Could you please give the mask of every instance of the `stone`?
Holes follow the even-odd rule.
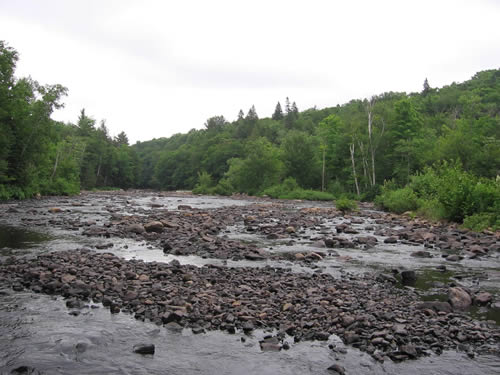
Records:
[[[145,232],[145,228],[140,224],[130,224],[126,229],[127,232],[135,233],[137,234],[141,234]]]
[[[155,345],[153,344],[148,344],[140,343],[133,346],[133,351],[136,353],[144,355],[149,354],[154,354],[155,352]]]
[[[490,293],[486,292],[481,292],[477,294],[476,294],[474,298],[474,303],[478,305],[485,305],[492,301],[492,296]]]
[[[414,257],[426,258],[430,258],[432,257],[431,253],[427,251],[420,250],[415,252],[409,254]]]
[[[48,211],[48,212],[53,213],[58,213],[62,212],[62,209],[58,207],[51,207],[53,208],[49,208]]]
[[[416,308],[420,310],[428,310],[426,309],[432,310],[438,312],[445,312],[449,313],[452,312],[452,308],[450,304],[451,303],[439,301],[427,301],[417,305]]]
[[[452,255],[450,255],[446,257],[446,260],[449,261],[454,261],[454,262],[462,260],[460,259],[462,258],[458,255],[454,254]]]
[[[388,238],[384,239],[384,243],[392,244],[397,243],[398,240],[397,237],[392,236],[390,237],[386,237]]]
[[[160,233],[163,231],[164,225],[159,221],[151,221],[144,225],[144,227],[145,231],[149,233],[151,232]]]
[[[345,375],[345,371],[344,367],[341,366],[337,364],[334,364],[329,367],[328,368],[327,370],[333,373],[335,373],[341,375]]]
[[[471,297],[468,292],[463,289],[459,287],[450,287],[448,293],[449,301],[452,307],[456,309],[465,309],[469,307],[472,303],[472,301]]]
[[[293,226],[289,226],[285,229],[287,233],[291,234],[296,232],[296,230]]]
[[[415,271],[413,270],[405,270],[401,272],[402,284],[405,285],[414,285],[417,279],[417,276]]]

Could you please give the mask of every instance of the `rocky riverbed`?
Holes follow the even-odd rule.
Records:
[[[21,252],[5,247],[0,263],[0,284],[19,293],[27,289],[42,294],[63,296],[70,316],[79,316],[87,307],[101,303],[114,314],[129,313],[138,320],[163,325],[170,329],[188,329],[197,335],[217,331],[246,336],[266,329],[258,344],[262,352],[293,351],[298,342],[327,342],[333,354],[339,348],[330,341],[338,336],[344,344],[366,353],[379,363],[390,361],[398,362],[457,350],[470,357],[499,354],[500,333],[497,318],[500,266],[498,261],[500,245],[498,233],[472,233],[451,225],[435,224],[380,212],[368,205],[352,215],[343,215],[329,203],[290,202],[242,197],[226,199],[140,192],[91,193],[72,198],[52,198],[1,205],[1,223],[21,228],[38,228],[38,232],[66,239],[58,244],[56,240]],[[446,275],[441,281],[427,280],[430,273]],[[340,365],[329,372],[344,372]],[[419,287],[424,279],[426,288]]]

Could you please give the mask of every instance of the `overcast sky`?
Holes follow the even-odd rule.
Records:
[[[76,122],[81,107],[98,122],[104,118],[112,136],[124,130],[132,142],[164,137],[202,127],[207,118],[220,114],[230,121],[235,119],[240,108],[246,112],[254,104],[260,117],[270,117],[278,100],[283,104],[287,95],[302,110],[315,106],[322,108],[388,91],[420,92],[425,77],[433,87],[467,80],[478,71],[500,67],[500,0],[413,0],[380,0],[236,1],[203,0],[195,1],[132,1],[0,0],[0,38],[20,52],[17,77],[30,75],[44,85],[59,83],[70,89],[63,108],[52,116],[57,120]]]

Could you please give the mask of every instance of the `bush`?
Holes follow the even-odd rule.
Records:
[[[198,194],[213,194],[214,188],[213,190],[214,183],[211,175],[205,171],[200,172],[202,173],[198,172],[198,183],[193,190],[193,193]]]
[[[326,192],[317,191],[313,190],[298,189],[284,194],[279,197],[281,199],[295,199],[315,201],[332,201],[334,198],[333,194]]]
[[[443,207],[438,200],[434,198],[435,199],[418,199],[418,207],[416,212],[417,216],[423,217],[430,220],[437,221],[445,218],[444,208]]]
[[[336,208],[344,213],[359,209],[357,204],[356,201],[344,197],[339,199],[338,199],[334,202],[336,206]]]
[[[383,193],[376,198],[375,202],[383,208],[396,213],[400,214],[409,211],[416,210],[418,207],[418,200],[417,196],[413,190],[408,187],[403,188],[395,190],[389,190],[383,189]]]
[[[266,189],[262,192],[262,195],[266,195],[272,198],[285,199],[317,200],[324,201],[329,201],[333,200],[334,196],[330,193],[317,191],[313,190],[307,190],[300,188],[300,187],[294,178],[290,177],[286,179],[280,184],[271,187]]]
[[[470,229],[474,231],[481,231],[485,229],[489,229],[496,230],[500,229],[500,218],[493,213],[482,212],[477,214],[471,215],[466,217],[463,222],[463,227]]]

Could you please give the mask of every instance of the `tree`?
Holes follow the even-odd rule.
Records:
[[[295,178],[299,185],[304,188],[313,188],[318,186],[317,182],[317,166],[318,166],[315,149],[317,149],[317,145],[313,137],[304,132],[296,131],[290,131],[284,138],[281,146],[282,154],[282,159],[285,166],[286,176]]]
[[[123,131],[119,133],[114,139],[115,144],[119,146],[124,145],[128,146],[129,145],[129,141],[127,136],[125,132]]]
[[[228,124],[224,116],[214,116],[210,118],[205,122],[205,128],[209,131],[219,131],[221,130]]]
[[[252,105],[252,106],[249,110],[246,117],[245,118],[246,121],[254,123],[260,118],[258,116],[254,105]]]
[[[425,96],[429,94],[431,90],[431,88],[430,86],[427,78],[425,78],[425,82],[424,80],[422,95]]]
[[[272,119],[278,121],[282,120],[283,118],[283,113],[280,102],[278,100],[277,106],[276,104],[275,110],[272,116]]]

